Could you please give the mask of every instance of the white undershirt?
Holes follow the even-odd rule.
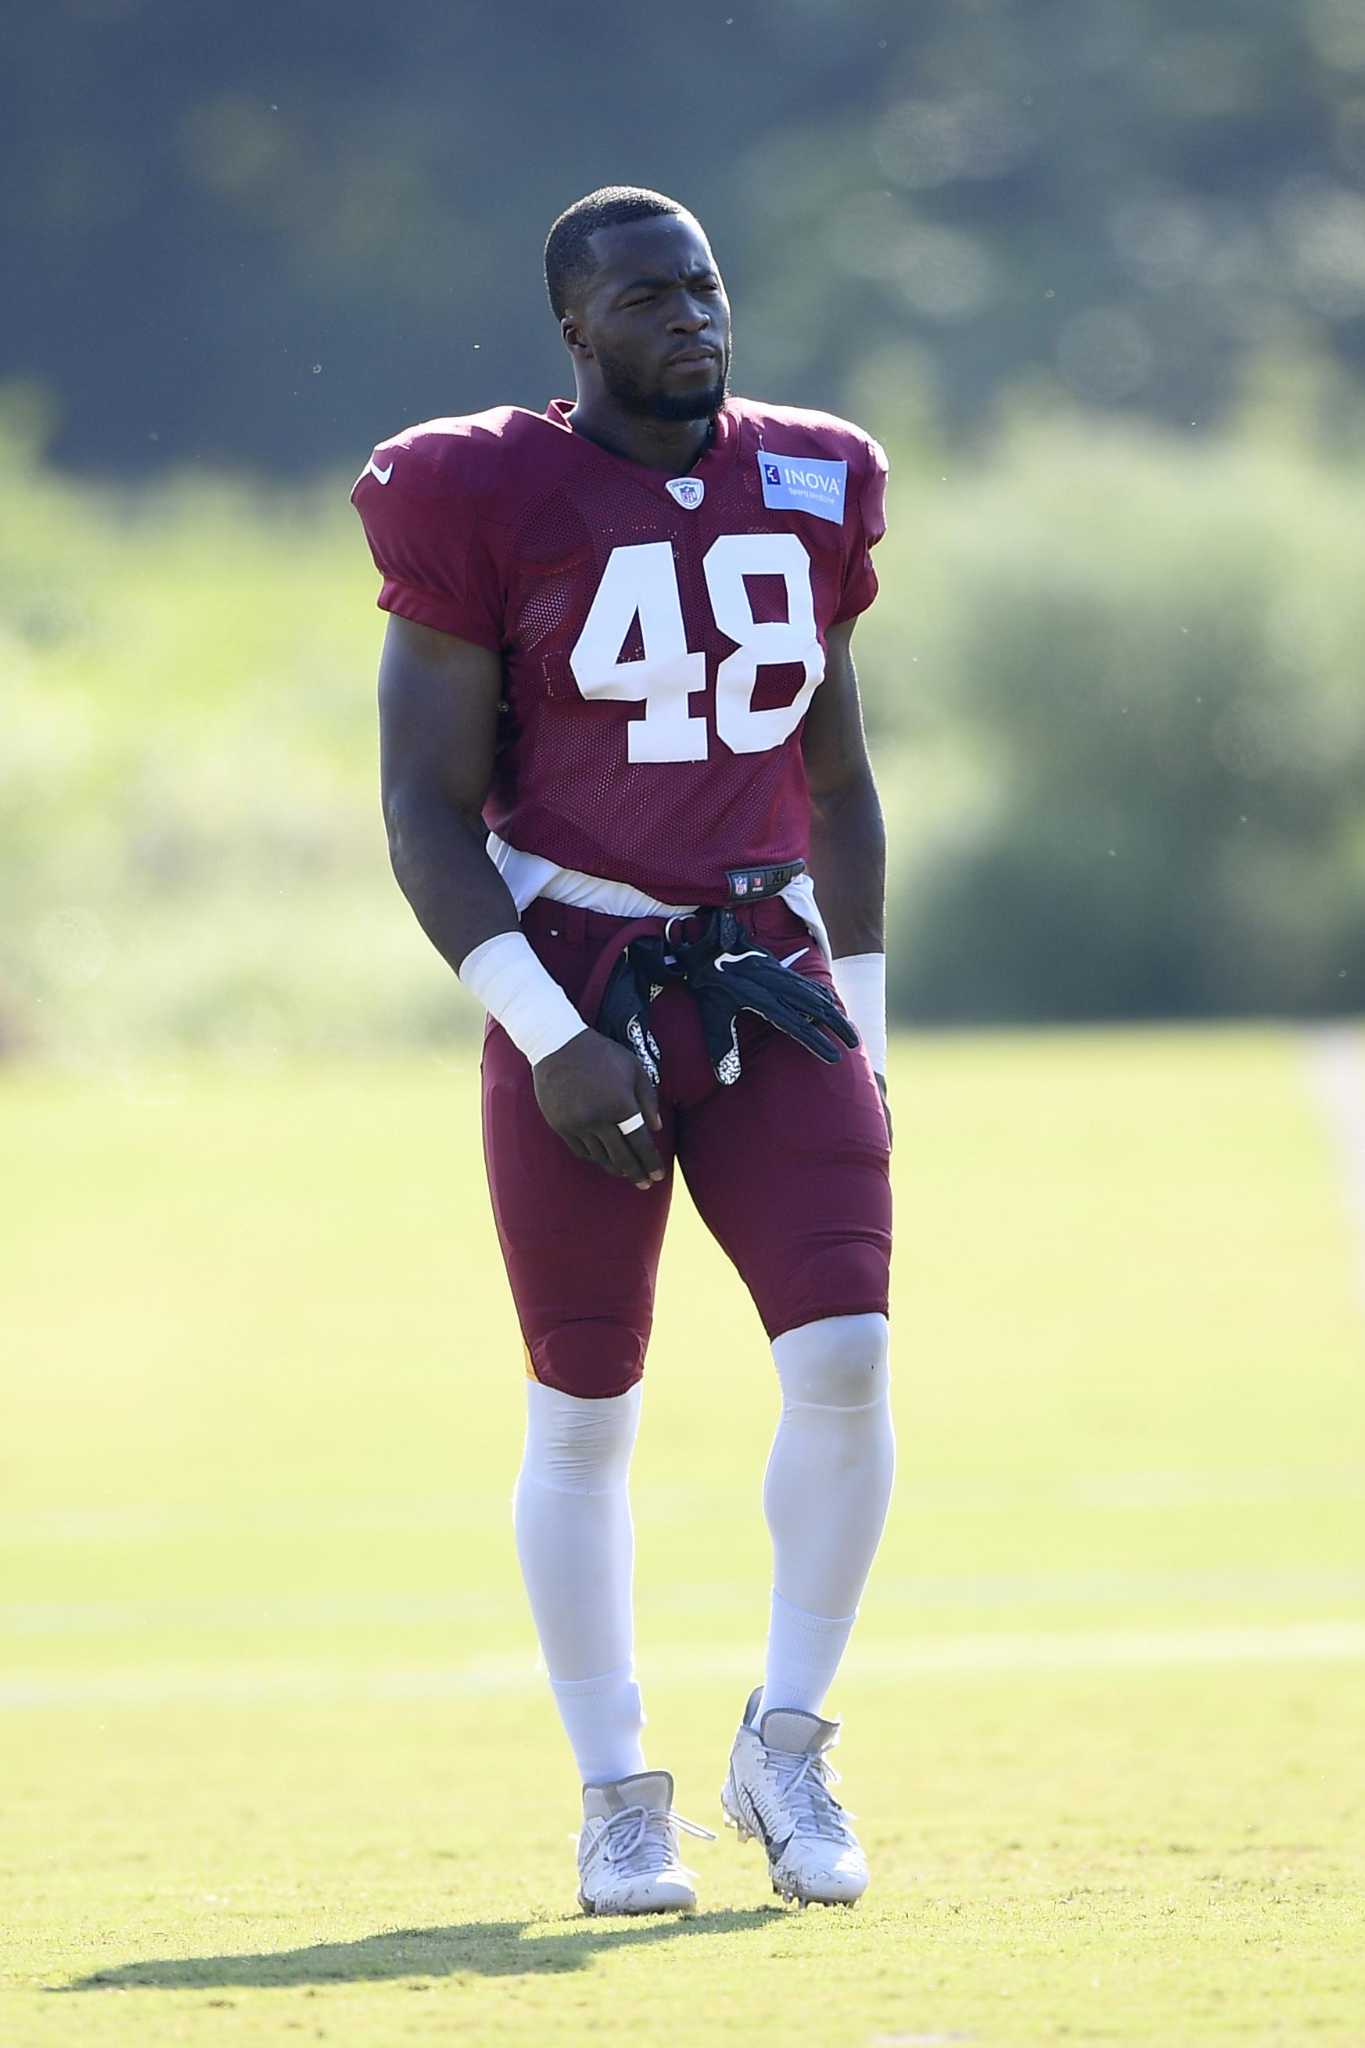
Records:
[[[485,848],[513,898],[519,917],[538,896],[622,918],[687,915],[699,906],[662,903],[630,885],[562,867],[547,858],[519,851],[490,831]],[[813,879],[804,871],[779,894],[811,931],[829,959],[832,955],[827,932],[816,902]]]

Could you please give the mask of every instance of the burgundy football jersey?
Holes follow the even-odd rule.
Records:
[[[379,607],[501,653],[505,706],[484,821],[510,845],[572,869],[630,884],[664,902],[724,901],[727,870],[781,864],[807,856],[810,807],[800,743],[802,719],[823,674],[825,633],[870,605],[878,587],[868,551],[884,534],[885,455],[856,427],[824,414],[730,399],[717,418],[710,446],[686,476],[672,478],[605,450],[567,425],[568,401],[554,401],[543,416],[513,407],[415,425],[378,446],[351,494],[382,577]]]

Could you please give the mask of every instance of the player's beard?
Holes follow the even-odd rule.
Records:
[[[625,411],[639,417],[677,422],[713,418],[724,404],[727,392],[729,368],[728,352],[721,360],[719,377],[707,387],[689,392],[670,393],[644,384],[631,365],[619,357],[603,353],[599,347],[597,357],[603,384],[609,396]]]

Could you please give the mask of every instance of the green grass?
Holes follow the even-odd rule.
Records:
[[[481,1190],[473,1066],[463,1053],[383,1063],[225,1063],[76,1077],[13,1068],[3,1077],[6,1415],[0,1450],[3,2005],[2,2048],[178,2042],[816,2043],[1359,2043],[1365,2036],[1360,1729],[1365,1723],[1365,1403],[1357,1258],[1333,1150],[1290,1033],[1213,1031],[922,1038],[898,1046],[897,1400],[903,1463],[893,1520],[839,1692],[846,1793],[873,1857],[875,1888],[855,1915],[776,1910],[754,1847],[695,1845],[704,1909],[693,1922],[585,1922],[573,1909],[573,1773],[540,1681],[516,1575],[507,1510],[521,1424],[519,1348]],[[652,1758],[676,1771],[680,1810],[711,1824],[733,1724],[760,1657],[767,1570],[757,1487],[775,1402],[758,1326],[732,1274],[680,1202],[667,1251],[637,1477],[641,1642]]]

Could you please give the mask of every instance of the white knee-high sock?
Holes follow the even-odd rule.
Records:
[[[580,1399],[528,1379],[527,1436],[514,1502],[514,1523],[520,1563],[552,1689],[584,1783],[609,1783],[645,1769],[640,1733],[644,1717],[633,1668],[633,1529],[627,1488],[630,1461],[638,1426],[641,1385],[608,1399]]]
[[[773,1544],[774,1587],[761,1713],[776,1707],[819,1713],[843,1654],[884,1524],[894,1476],[895,1443],[889,1403],[888,1324],[878,1313],[821,1320],[783,1334],[772,1345],[784,1400],[765,1477],[764,1509]]]

